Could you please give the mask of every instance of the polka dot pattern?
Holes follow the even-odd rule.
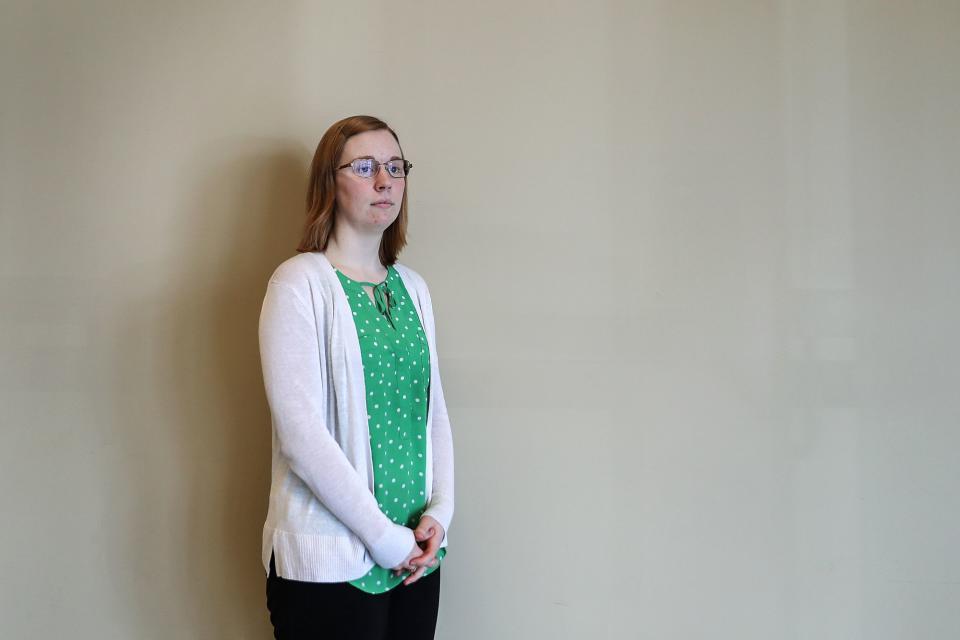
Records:
[[[362,354],[370,441],[374,471],[375,495],[380,509],[394,522],[414,529],[427,506],[425,486],[426,419],[430,378],[429,351],[426,337],[413,303],[398,272],[390,265],[385,283],[393,299],[388,316],[379,309],[366,290],[375,286],[382,302],[384,285],[353,280],[336,270],[352,310]],[[368,573],[349,583],[368,593],[383,593],[400,584],[407,574],[395,578],[390,569],[375,565]],[[437,553],[438,560],[445,555],[445,548]],[[424,572],[428,576],[436,567]]]

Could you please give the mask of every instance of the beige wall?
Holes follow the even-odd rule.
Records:
[[[267,275],[295,250],[308,158],[328,123],[352,113],[376,113],[395,125],[413,162],[410,245],[402,259],[428,277],[437,309],[440,355],[457,448],[458,506],[445,568],[439,639],[948,639],[960,626],[958,372],[960,184],[960,5],[956,2],[712,1],[680,2],[172,2],[4,3],[0,20],[0,207],[0,515],[0,636],[12,638],[267,638],[258,542],[269,482],[269,420],[260,378],[255,326]]]

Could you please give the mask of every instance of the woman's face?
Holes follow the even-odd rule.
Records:
[[[363,234],[380,234],[393,223],[399,214],[405,186],[405,178],[391,178],[385,167],[380,167],[373,178],[365,178],[355,175],[350,166],[336,171],[336,219],[338,224],[346,224]],[[401,158],[401,149],[389,131],[382,129],[357,134],[348,139],[336,166],[350,162],[357,158],[370,157],[382,163]]]

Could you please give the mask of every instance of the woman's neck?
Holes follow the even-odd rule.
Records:
[[[324,252],[329,262],[352,279],[378,282],[383,279],[386,270],[380,261],[379,250],[382,236],[361,237],[348,233],[340,233],[336,229]]]

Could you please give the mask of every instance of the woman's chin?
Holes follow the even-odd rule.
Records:
[[[370,219],[370,226],[382,231],[389,227],[396,220],[398,216],[396,212],[374,212]]]

